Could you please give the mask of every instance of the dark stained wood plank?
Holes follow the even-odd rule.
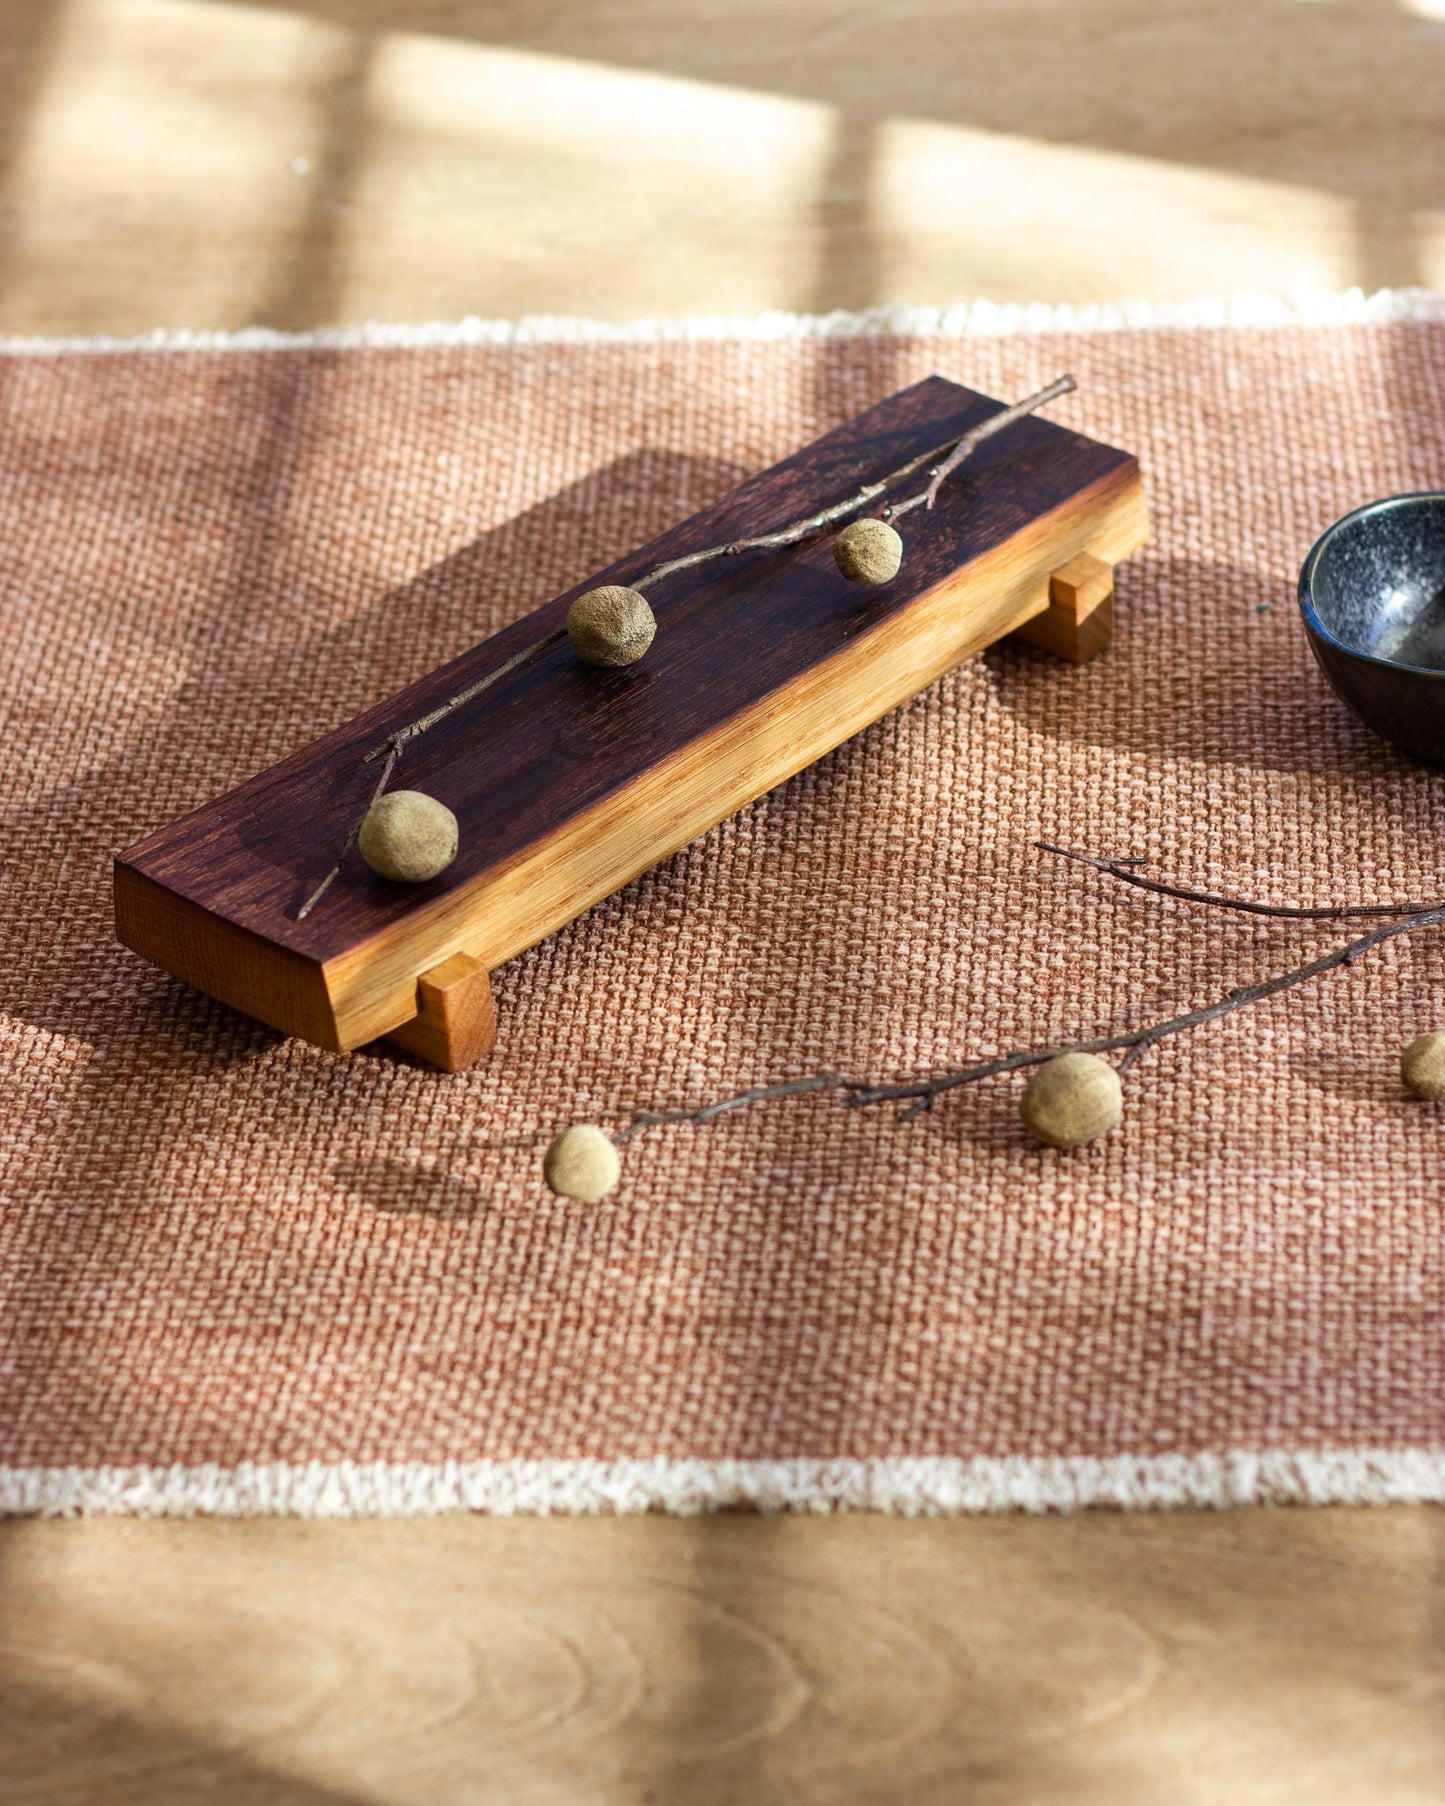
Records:
[[[782,552],[754,552],[678,574],[649,591],[660,629],[645,660],[620,671],[583,666],[565,641],[408,745],[391,783],[436,795],[458,816],[462,840],[455,864],[429,885],[389,886],[354,857],[322,904],[302,922],[295,913],[332,861],[378,776],[364,754],[562,622],[575,595],[600,582],[628,582],[661,560],[780,526],[958,436],[1001,404],[937,377],[888,399],[493,637],[233,791],[144,838],[117,861],[118,924],[122,939],[169,969],[280,1026],[339,1047],[390,1029],[416,1010],[409,987],[423,968],[461,950],[488,963],[508,957],[837,743],[965,655],[1045,607],[1050,566],[1089,548],[1113,560],[1144,537],[1142,496],[1133,457],[1045,420],[1030,417],[983,445],[928,511],[914,510],[903,526],[907,554],[899,577],[877,589],[850,584],[837,573],[826,533]],[[618,804],[666,784],[676,809],[636,809],[634,844],[619,842]],[[879,652],[907,647],[910,662],[900,675]],[[825,682],[838,683],[836,712],[817,693]],[[549,849],[557,854],[541,887],[537,878]],[[415,936],[414,959],[396,949]],[[956,597],[956,618],[938,609]]]

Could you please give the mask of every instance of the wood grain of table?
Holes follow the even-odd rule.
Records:
[[[1445,281],[1445,6],[1437,0],[792,0],[784,11],[758,0],[6,0],[0,3],[0,330],[49,333],[548,313],[599,318],[991,300],[1157,299]]]
[[[1423,1511],[1256,1511],[960,1521],[728,1516],[700,1519],[160,1522],[13,1523],[0,1534],[0,1793],[3,1801],[357,1803],[716,1806],[778,1802],[1006,1806],[1229,1802],[1231,1806],[1424,1806],[1445,1786],[1441,1520]]]
[[[1445,281],[1445,6],[1434,0],[858,0],[362,0],[0,0],[0,331],[49,334],[551,313],[604,318],[989,300],[1166,299]],[[1445,1800],[1445,1517],[1430,1507],[924,1521],[789,1518],[11,1523],[0,1528],[0,1802],[427,1803],[917,1802],[1420,1806]]]

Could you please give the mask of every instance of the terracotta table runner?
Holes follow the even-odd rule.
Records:
[[[1022,1135],[1014,1077],[959,1090],[914,1123],[808,1096],[632,1141],[619,1190],[596,1206],[551,1197],[539,1161],[554,1131],[820,1070],[897,1077],[1171,1015],[1329,949],[1348,930],[1219,914],[1136,894],[1038,852],[1035,840],[1150,858],[1160,876],[1288,903],[1445,896],[1445,780],[1373,739],[1328,692],[1309,657],[1292,594],[1300,559],[1327,522],[1367,498],[1440,484],[1445,466],[1445,324],[1395,321],[1012,333],[803,331],[613,342],[480,342],[465,332],[387,346],[54,351],[13,346],[0,359],[0,575],[5,743],[0,1271],[0,1505],[13,1510],[415,1511],[861,1504],[896,1510],[1445,1496],[1445,1119],[1399,1086],[1400,1045],[1445,1021],[1445,942],[1405,936],[1352,969],[1162,1046],[1130,1073],[1122,1127],[1066,1157]],[[1012,644],[993,649],[496,975],[500,1047],[476,1069],[448,1077],[383,1048],[339,1058],[282,1038],[152,970],[112,940],[110,854],[356,712],[877,398],[934,370],[1010,399],[1069,369],[1081,385],[1054,415],[1141,456],[1157,537],[1120,572],[1117,643],[1082,671]]]

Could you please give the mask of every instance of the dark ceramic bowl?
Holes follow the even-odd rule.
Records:
[[[1307,556],[1300,575],[1299,600],[1311,647],[1332,688],[1375,731],[1418,759],[1445,767],[1445,493],[1419,493],[1393,497],[1358,508],[1329,527]]]

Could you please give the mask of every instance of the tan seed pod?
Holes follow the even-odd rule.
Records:
[[[1023,1095],[1020,1108],[1025,1127],[1034,1138],[1056,1148],[1067,1149],[1088,1143],[1110,1131],[1122,1116],[1122,1088],[1117,1071],[1106,1061],[1090,1053],[1067,1053],[1039,1066]]]
[[[597,1202],[615,1187],[620,1177],[620,1160],[616,1146],[600,1127],[585,1124],[569,1127],[553,1140],[544,1159],[544,1176],[549,1187],[555,1194],[591,1203]]]
[[[656,633],[656,621],[646,597],[636,590],[616,585],[604,585],[581,594],[570,607],[565,628],[578,657],[592,666],[621,667],[638,661],[648,650]]]
[[[438,875],[450,865],[458,851],[459,831],[456,816],[434,797],[412,790],[386,792],[370,807],[359,832],[358,847],[365,862],[382,877],[398,883],[420,883]]]
[[[833,553],[838,569],[850,581],[868,584],[886,583],[898,574],[903,556],[903,542],[897,530],[882,520],[869,518],[855,521],[840,531],[833,541]]]
[[[1445,1101],[1445,1032],[1435,1031],[1419,1035],[1404,1049],[1401,1060],[1401,1074],[1406,1087],[1416,1096],[1431,1102]]]

